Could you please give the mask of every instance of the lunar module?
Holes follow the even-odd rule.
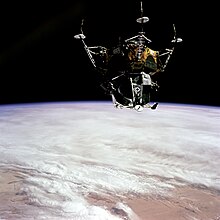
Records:
[[[122,41],[120,38],[117,46],[111,48],[107,48],[104,46],[88,46],[85,42],[86,37],[83,33],[82,27],[83,25],[83,20],[81,26],[81,33],[74,36],[75,39],[80,39],[93,66],[101,78],[100,85],[108,96],[110,95],[113,103],[116,108],[127,108],[134,109],[139,112],[143,111],[144,108],[156,109],[158,102],[151,104],[151,94],[153,90],[158,91],[159,87],[158,83],[153,80],[153,76],[158,73],[164,71],[175,48],[176,43],[182,42],[182,39],[176,37],[175,25],[173,25],[174,32],[174,36],[171,42],[171,48],[167,48],[162,51],[156,51],[147,46],[152,41],[148,38],[147,38],[143,29],[143,25],[149,21],[148,17],[143,16],[143,12],[142,1],[141,4],[141,16],[135,21],[141,25],[141,31],[135,36]]]

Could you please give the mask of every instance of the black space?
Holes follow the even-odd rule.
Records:
[[[38,0],[24,1],[12,1],[8,0],[0,2],[0,26],[1,30],[0,39],[0,104],[28,102],[66,101],[85,100],[111,100],[111,96],[106,96],[97,81],[97,74],[94,70],[80,42],[72,37],[80,32],[81,19],[85,20],[83,29],[88,46],[102,45],[108,47],[116,44],[119,36],[126,38],[136,35],[139,30],[136,20],[140,15],[140,1],[86,1],[80,0],[70,1],[66,0],[54,1],[42,1]],[[200,3],[196,5],[191,1],[167,2],[151,1],[143,0],[144,15],[151,19],[145,26],[146,35],[153,41],[149,47],[155,50],[166,48],[173,36],[172,24],[175,24],[178,36],[182,38],[183,42],[177,46],[164,73],[159,75],[160,89],[156,99],[160,102],[173,102],[220,106],[219,77],[217,47],[218,41],[216,35],[218,28],[213,5],[209,7],[205,4]]]

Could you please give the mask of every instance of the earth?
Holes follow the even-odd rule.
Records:
[[[130,109],[115,109],[111,102],[87,102],[65,102],[1,105],[0,111],[0,219],[23,220],[31,219],[74,220],[168,220],[212,220],[220,219],[220,111],[220,107],[169,103],[159,103],[156,110],[147,109],[140,113]]]

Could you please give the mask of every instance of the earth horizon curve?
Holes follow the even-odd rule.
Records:
[[[157,110],[145,109],[142,113],[129,109],[115,109],[111,102],[96,101],[37,103],[23,104],[10,104],[0,106],[0,197],[0,219],[46,219],[109,220],[119,219],[136,220],[148,220],[171,219],[220,219],[220,139],[219,135],[220,127],[220,107],[170,103],[159,103]]]

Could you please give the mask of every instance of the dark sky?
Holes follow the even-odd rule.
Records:
[[[134,1],[93,1],[77,0],[43,1],[39,0],[23,1],[14,1],[9,0],[0,2],[0,84],[0,103],[56,101],[93,100],[110,100],[110,96],[106,96],[99,86],[96,74],[80,42],[72,37],[80,32],[81,19],[85,19],[83,29],[88,46],[100,45],[108,47],[117,43],[118,37],[128,38],[136,35],[139,30],[136,20],[140,15],[140,1]],[[219,71],[216,58],[217,43],[216,34],[217,20],[213,12],[214,6],[209,7],[205,4],[194,5],[187,1],[173,2],[169,1],[149,1],[143,0],[144,15],[150,18],[144,29],[147,35],[153,42],[148,46],[156,50],[166,48],[172,38],[172,24],[175,23],[177,35],[183,39],[182,43],[178,45],[173,54],[165,72],[160,75],[160,88],[157,99],[161,101],[213,105],[220,106]]]

